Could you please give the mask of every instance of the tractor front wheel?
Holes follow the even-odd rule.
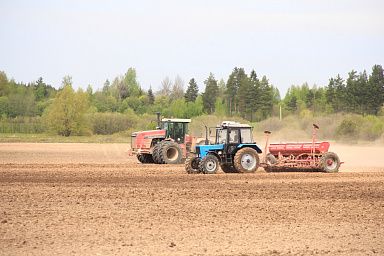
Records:
[[[187,173],[192,174],[196,174],[201,172],[199,168],[200,158],[195,156],[188,156],[186,160],[185,161],[185,168],[187,172]]]
[[[340,166],[341,163],[339,158],[336,153],[331,152],[327,152],[321,157],[320,162],[320,167],[324,172],[333,173],[338,172],[338,170]]]
[[[252,148],[248,147],[246,147],[241,149],[235,154],[234,161],[234,165],[237,171],[241,173],[251,173],[255,172],[258,168],[260,164],[260,162],[258,154],[256,150]]]
[[[144,155],[140,154],[137,154],[136,156],[139,162],[141,163],[145,163],[145,160]]]
[[[137,158],[140,162],[145,164],[146,163],[152,163],[154,162],[152,156],[153,155],[147,154],[139,154],[138,153]]]
[[[217,157],[213,155],[207,155],[200,161],[199,166],[200,171],[205,174],[214,174],[217,172],[219,165],[219,161]]]

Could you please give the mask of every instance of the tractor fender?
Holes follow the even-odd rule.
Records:
[[[262,152],[262,151],[257,144],[239,144],[237,148],[239,150],[243,148],[248,147],[255,149],[257,152],[257,153],[261,154]]]
[[[218,152],[212,151],[210,151],[206,154],[209,155],[213,155],[218,158],[219,162],[221,158],[220,157],[217,153]]]

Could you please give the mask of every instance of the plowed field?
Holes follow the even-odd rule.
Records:
[[[384,255],[384,147],[332,146],[332,151],[337,152],[344,163],[340,172],[335,174],[299,172],[279,173],[265,173],[261,168],[256,174],[225,174],[221,172],[215,175],[187,175],[182,165],[144,165],[137,163],[135,158],[127,156],[127,144],[64,144],[2,143],[0,147],[0,255],[376,255]]]

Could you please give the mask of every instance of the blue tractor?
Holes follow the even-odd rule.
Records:
[[[246,124],[242,124],[235,122],[230,122],[226,121],[216,128],[215,144],[208,144],[208,138],[206,138],[206,145],[196,145],[194,153],[188,156],[185,162],[185,168],[188,173],[197,173],[212,174],[216,173],[219,167],[226,173],[250,173],[255,172],[260,165],[259,154],[263,153],[258,145],[254,142],[252,134],[252,127]]]

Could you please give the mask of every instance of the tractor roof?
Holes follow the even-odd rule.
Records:
[[[223,121],[221,125],[219,126],[225,128],[229,127],[244,128],[253,128],[250,125],[246,124],[242,124],[237,122],[231,121]]]
[[[183,123],[190,123],[191,121],[191,119],[179,119],[175,118],[177,119],[173,118],[164,118],[160,121],[164,122],[168,122]]]

